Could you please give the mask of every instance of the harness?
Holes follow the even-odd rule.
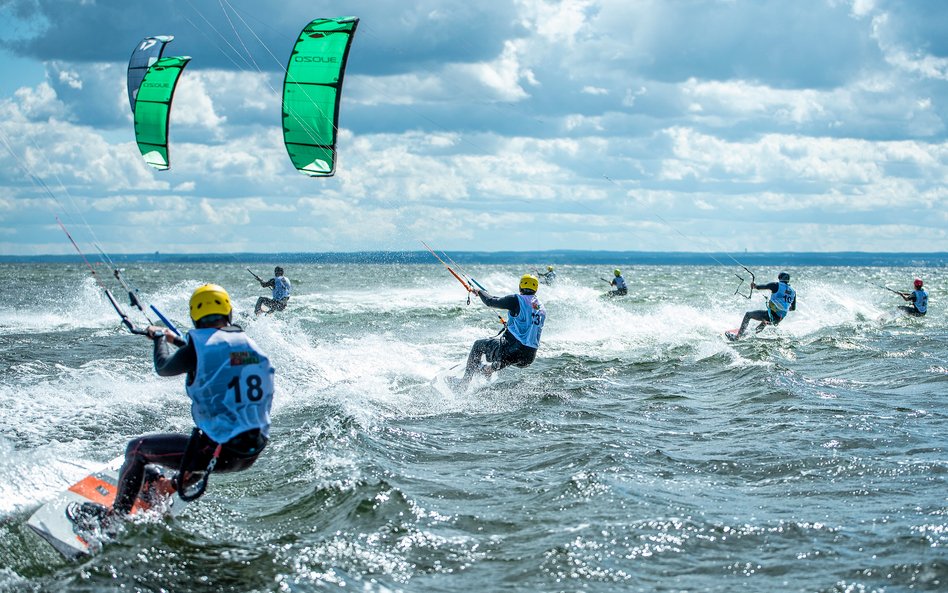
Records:
[[[179,497],[186,502],[190,502],[200,497],[205,493],[211,474],[215,469],[222,452],[226,449],[228,453],[227,459],[236,458],[248,459],[258,456],[266,446],[268,440],[257,429],[244,432],[223,444],[217,443],[209,438],[205,432],[196,427],[193,429],[177,473],[173,476],[172,481]],[[214,445],[214,450],[206,467],[203,471],[196,471],[191,469],[193,465],[202,458],[201,451],[207,445]],[[195,473],[203,473],[201,479],[195,483],[188,483],[188,478]]]
[[[495,338],[500,336],[504,334],[507,330],[507,324],[506,320],[504,320],[502,316],[498,315],[499,320],[501,324],[501,327],[497,334],[496,333],[493,337]]]
[[[217,444],[210,460],[200,480],[189,488],[185,481],[185,476],[193,473],[190,469],[192,460],[196,459],[199,455],[202,438],[207,438],[203,431],[195,427],[192,432],[178,471],[173,478],[173,483],[180,499],[186,502],[190,502],[198,499],[205,493],[210,476],[216,465],[222,449],[222,444]]]

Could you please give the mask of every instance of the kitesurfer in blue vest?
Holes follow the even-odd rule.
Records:
[[[260,281],[261,286],[265,288],[272,288],[272,298],[259,297],[254,308],[254,313],[258,315],[262,312],[265,306],[267,309],[266,314],[270,314],[276,311],[281,311],[285,309],[290,297],[291,285],[289,279],[284,276],[284,271],[282,267],[277,266],[274,270],[274,277],[267,281]]]
[[[499,336],[478,340],[474,343],[468,358],[462,384],[467,384],[478,371],[488,376],[494,372],[510,365],[521,367],[529,366],[534,360],[537,352],[546,315],[545,309],[536,296],[539,284],[538,277],[526,273],[519,281],[519,294],[513,294],[502,297],[493,297],[483,290],[473,290],[488,307],[508,310],[509,314],[505,324],[505,328]]]
[[[923,316],[927,314],[928,297],[928,293],[923,287],[923,281],[919,278],[914,278],[914,290],[910,293],[899,292],[898,294],[906,301],[911,302],[912,306],[900,306],[899,308],[910,315],[917,316]]]
[[[552,265],[548,265],[546,273],[540,273],[539,270],[534,270],[537,276],[545,285],[552,286],[556,279],[556,274]]]
[[[615,286],[615,289],[606,294],[610,297],[623,296],[627,295],[628,290],[625,279],[623,278],[619,269],[614,269],[614,278],[610,283],[611,286]]]
[[[789,284],[791,276],[786,272],[779,272],[778,277],[778,282],[761,285],[751,283],[751,289],[766,290],[773,292],[765,310],[750,311],[745,314],[738,332],[732,339],[739,339],[745,332],[750,320],[757,320],[761,322],[756,331],[759,331],[769,324],[776,326],[783,320],[789,311],[796,310],[796,292]]]
[[[97,527],[113,532],[119,519],[127,517],[138,499],[146,500],[155,490],[167,492],[177,490],[183,498],[182,485],[188,490],[198,484],[199,491],[188,496],[195,498],[203,492],[209,472],[233,472],[247,469],[252,466],[268,442],[274,371],[268,359],[240,327],[232,324],[232,307],[228,293],[219,285],[207,284],[195,290],[190,300],[190,312],[195,328],[188,333],[186,342],[166,328],[149,326],[146,331],[154,341],[154,363],[157,374],[164,377],[186,374],[185,390],[191,401],[191,413],[195,426],[190,435],[173,433],[151,434],[132,439],[127,446],[112,509],[94,503],[72,504],[67,509],[67,516],[77,525],[91,530]],[[154,465],[179,471],[170,484]],[[172,354],[169,342],[179,348]]]

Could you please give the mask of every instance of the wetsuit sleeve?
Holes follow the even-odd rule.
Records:
[[[196,369],[197,359],[193,343],[188,342],[172,354],[170,347],[166,340],[154,340],[154,359],[155,369],[158,375],[163,377],[174,376],[186,373],[193,374]]]
[[[778,291],[779,287],[779,283],[773,282],[774,283],[762,284],[764,285],[758,284],[755,285],[757,290],[767,290],[774,293]]]
[[[797,300],[796,295],[795,293],[794,298],[789,308],[790,311],[794,311],[796,310],[796,306]]]
[[[271,279],[263,283],[261,283],[261,286],[265,288],[274,288],[275,286],[275,280],[276,279],[272,278]]]
[[[509,295],[502,297],[495,297],[490,295],[483,291],[480,292],[480,297],[483,303],[489,307],[508,310],[514,318],[520,314],[520,301],[517,297],[517,295]]]

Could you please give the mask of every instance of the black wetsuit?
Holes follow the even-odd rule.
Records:
[[[129,513],[143,485],[147,464],[154,464],[176,470],[180,469],[187,450],[188,462],[185,472],[201,472],[205,470],[218,445],[198,429],[194,429],[191,435],[172,433],[153,434],[135,438],[127,444],[125,461],[120,471],[118,488],[113,509],[117,512],[125,514]],[[268,440],[257,430],[251,430],[240,434],[223,445],[215,466],[214,472],[240,471],[248,468],[254,463]],[[197,357],[193,343],[176,338],[175,345],[180,347],[173,355],[166,340],[155,340],[154,353],[154,363],[157,374],[164,377],[174,376],[187,373],[187,384],[192,383],[197,366]],[[242,331],[238,326],[228,326],[218,331]]]
[[[491,372],[513,365],[520,367],[525,367],[531,364],[536,357],[537,349],[525,346],[505,328],[501,335],[476,341],[473,345],[467,361],[464,379],[469,380],[480,368],[480,362],[482,354],[491,366]],[[481,291],[479,295],[483,303],[489,307],[508,310],[513,318],[520,314],[520,300],[516,294],[509,295],[502,297],[495,297]]]
[[[761,326],[758,326],[758,331],[764,325],[769,323],[775,326],[779,324],[783,319],[769,309],[770,304],[768,301],[768,309],[746,312],[737,335],[742,336],[751,320],[762,321]],[[762,285],[755,285],[756,289],[761,290],[767,290],[775,294],[779,289],[779,282],[774,282]],[[794,293],[794,297],[789,307],[788,311],[794,311],[796,307],[796,296]]]
[[[267,297],[259,297],[254,308],[254,312],[258,314],[262,311],[264,306],[267,306],[267,314],[279,311],[283,311],[286,307],[289,299],[288,295],[285,299],[277,300]],[[261,282],[261,287],[266,288],[275,288],[275,278],[272,278],[265,282]]]

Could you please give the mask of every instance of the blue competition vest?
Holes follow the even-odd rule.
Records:
[[[274,286],[272,290],[272,300],[279,301],[289,297],[291,289],[291,283],[285,276],[276,276],[274,279]]]
[[[536,349],[539,345],[540,337],[546,314],[545,309],[535,295],[517,295],[520,302],[520,312],[515,318],[508,313],[507,329],[519,342],[525,346]]]
[[[193,343],[198,360],[193,383],[185,388],[192,402],[191,412],[195,425],[206,433],[215,442],[222,444],[241,433],[253,429],[259,429],[264,436],[268,436],[270,423],[269,415],[274,392],[273,381],[274,371],[267,357],[261,353],[256,344],[242,332],[221,331],[216,329],[193,329],[188,334],[188,339]]]
[[[913,294],[915,298],[914,305],[917,311],[922,314],[927,313],[927,306],[928,296],[927,292],[923,288],[918,290],[914,290]]]
[[[769,303],[772,312],[781,319],[785,317],[795,297],[795,290],[786,283],[782,282],[778,282],[778,290],[771,295]]]
[[[627,290],[627,286],[626,282],[621,275],[615,277],[613,281],[614,284],[618,290]]]

